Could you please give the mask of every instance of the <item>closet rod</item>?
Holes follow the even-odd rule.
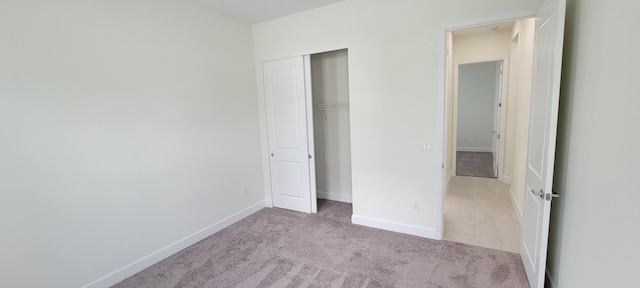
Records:
[[[326,121],[327,121],[327,117],[325,111],[340,110],[344,110],[348,111],[349,109],[349,104],[319,104],[315,106],[315,110],[319,110],[320,112],[323,116],[325,120]]]

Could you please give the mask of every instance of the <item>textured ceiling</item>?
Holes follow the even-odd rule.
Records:
[[[340,2],[345,0],[188,0],[210,8],[222,14],[241,21],[252,24],[266,21],[308,10],[329,5],[335,3]]]

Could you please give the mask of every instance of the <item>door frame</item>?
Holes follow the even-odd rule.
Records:
[[[458,113],[458,91],[459,69],[461,65],[494,62],[501,62],[503,67],[501,86],[498,92],[500,96],[502,105],[501,104],[500,115],[499,132],[502,132],[506,130],[506,116],[507,98],[504,97],[507,93],[509,79],[504,81],[506,75],[508,75],[509,57],[505,57],[503,58],[486,58],[475,60],[471,60],[458,62],[454,62],[453,91],[453,108],[452,135],[453,137],[450,149],[452,149],[452,160],[451,166],[452,176],[457,176],[457,156],[455,152],[457,152],[457,137],[458,123],[457,119]],[[499,169],[497,177],[498,180],[503,181],[504,177],[503,170],[505,165],[504,160],[504,151],[503,147],[506,145],[505,137],[500,137],[499,141],[498,156],[498,165]],[[445,110],[445,122],[447,115]],[[496,82],[501,80],[496,79]],[[495,117],[495,111],[493,116]]]
[[[309,161],[310,198],[311,204],[311,213],[317,213],[317,193],[315,151],[315,135],[313,118],[313,99],[312,86],[311,63],[311,54],[303,55],[304,71],[305,94],[306,116],[308,149],[310,154]]]
[[[531,9],[529,10],[523,10],[486,18],[472,18],[456,23],[451,23],[441,26],[440,33],[437,40],[438,54],[439,55],[437,64],[440,84],[439,90],[438,119],[438,131],[441,141],[440,143],[441,163],[440,177],[441,181],[439,184],[440,193],[438,193],[436,201],[440,203],[436,208],[436,235],[437,239],[442,239],[444,230],[444,197],[447,192],[451,175],[447,177],[447,170],[452,168],[447,166],[446,157],[447,153],[451,147],[447,147],[446,142],[447,123],[446,119],[447,115],[446,111],[447,99],[447,58],[449,51],[447,45],[447,36],[448,32],[465,29],[520,20],[535,17],[537,9]]]
[[[261,59],[261,66],[266,62],[295,57],[303,57],[304,67],[305,98],[308,147],[311,157],[309,160],[309,174],[310,183],[315,184],[310,186],[311,213],[317,213],[317,191],[315,169],[315,144],[314,140],[313,103],[311,69],[311,55],[340,50],[349,49],[348,45],[338,45],[321,48],[312,49],[301,51],[291,54]],[[266,199],[265,204],[266,207],[273,207],[273,194],[271,178],[271,172],[269,152],[269,142],[265,141],[262,151],[266,151],[263,157],[263,162],[266,169],[264,173],[265,185],[265,195],[269,195],[271,199]],[[264,127],[265,134],[268,140],[269,135],[267,127]],[[349,94],[350,110],[352,110],[351,103],[351,98]],[[351,58],[347,58],[348,66]],[[352,198],[352,205],[356,200]],[[350,118],[349,124],[352,123]],[[348,117],[351,118],[351,113]],[[349,79],[349,86],[351,84]]]

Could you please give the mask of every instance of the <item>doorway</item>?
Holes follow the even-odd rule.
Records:
[[[454,126],[455,134],[455,176],[498,178],[500,170],[502,153],[500,153],[501,131],[503,126],[501,112],[503,89],[503,68],[505,60],[464,63],[459,63],[456,68],[456,80],[455,107],[456,120]]]
[[[522,205],[512,189],[515,180],[524,181],[524,169],[519,168],[518,158],[526,159],[526,142],[521,139],[528,132],[528,113],[520,115],[521,111],[529,109],[529,93],[526,89],[526,78],[531,76],[531,60],[521,61],[523,57],[532,57],[532,48],[514,47],[514,38],[533,38],[534,22],[533,18],[452,31],[448,33],[447,79],[449,84],[445,112],[445,126],[452,130],[445,133],[449,155],[445,159],[445,172],[449,177],[443,208],[444,228],[443,238],[447,240],[518,253],[520,246],[521,229],[520,218]],[[464,152],[476,153],[484,156],[484,174],[464,173]],[[517,145],[523,145],[525,153],[519,154],[522,150]]]
[[[315,213],[327,209],[350,220],[352,212],[349,96],[348,61],[348,49],[337,50],[264,62],[263,67],[265,83],[265,100],[267,117],[272,194],[274,207],[310,213]]]
[[[330,214],[350,223],[350,218],[352,214],[352,203],[350,115],[348,64],[348,49],[343,49],[310,55],[313,111],[313,129],[315,153],[315,173],[318,214]]]

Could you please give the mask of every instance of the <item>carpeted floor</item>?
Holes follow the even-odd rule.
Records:
[[[479,287],[529,287],[519,255],[501,251],[444,241],[437,241],[350,224],[351,204],[319,200],[319,214],[300,213],[276,208],[266,208],[135,275],[114,286],[119,288],[130,287]]]
[[[493,168],[493,157],[491,152],[464,152],[456,151],[456,176],[484,177],[485,178],[496,178]]]

